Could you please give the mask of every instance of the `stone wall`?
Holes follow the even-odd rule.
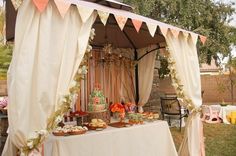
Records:
[[[158,71],[157,65],[158,67],[158,61],[156,61],[155,66],[154,72],[154,76],[152,88],[151,94],[148,102],[144,107],[144,110],[147,111],[159,112],[160,108],[160,96],[159,87],[160,81]]]

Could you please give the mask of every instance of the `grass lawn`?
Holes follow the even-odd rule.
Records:
[[[221,123],[222,124],[204,124],[204,132],[205,142],[206,156],[236,156],[236,125],[229,125]],[[171,128],[171,132],[176,146],[177,151],[179,147],[183,138],[184,132],[183,128],[181,134],[178,128]]]

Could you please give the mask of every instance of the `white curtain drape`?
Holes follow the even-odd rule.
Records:
[[[116,48],[111,50],[111,54],[107,54],[103,51],[94,50],[92,55],[93,57],[90,61],[89,70],[88,68],[89,73],[89,77],[88,78],[91,83],[89,83],[89,87],[93,89],[97,85],[99,85],[103,91],[104,94],[107,99],[108,103],[112,102],[113,103],[117,103],[122,101],[127,102],[135,103],[135,93],[134,70],[132,58],[133,58],[133,50],[131,49]],[[104,56],[105,60],[103,61],[102,59]]]
[[[171,57],[173,58],[176,64],[176,68],[177,74],[183,86],[184,91],[187,97],[192,100],[196,108],[198,108],[202,105],[201,90],[200,72],[198,59],[196,46],[197,40],[197,35],[192,34],[192,35],[180,33],[177,39],[169,30],[166,36],[165,36]],[[200,119],[200,113],[195,113],[190,116],[186,129],[186,135],[181,147],[180,146],[179,155],[182,156],[197,156],[204,155],[201,150],[202,150],[202,123]]]
[[[153,52],[152,52],[143,57],[138,63],[138,69],[139,87],[139,100],[138,105],[141,109],[140,111],[142,112],[142,106],[143,106],[147,103],[151,93],[153,81],[154,71],[156,55],[156,51],[155,51]],[[139,58],[145,54],[147,52],[156,48],[155,44],[146,48],[140,49],[138,51],[138,58]]]
[[[8,108],[9,124],[9,137],[3,153],[4,156],[13,156],[15,151],[12,145],[14,144],[18,149],[27,144],[26,141],[34,131],[44,129],[46,128],[47,119],[56,109],[59,101],[62,96],[68,93],[69,86],[73,78],[84,55],[87,45],[92,25],[96,18],[96,12],[92,13],[88,20],[83,23],[80,14],[75,6],[71,6],[64,18],[61,17],[55,5],[54,1],[50,1],[45,11],[41,13],[37,10],[32,0],[25,0],[19,9],[16,24],[15,44],[13,58],[8,74],[8,83],[9,99],[10,103]]]

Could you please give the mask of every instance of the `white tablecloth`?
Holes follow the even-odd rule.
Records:
[[[143,125],[139,125],[126,128],[116,128],[108,127],[107,129],[98,132],[94,131],[90,131],[83,135],[72,136],[60,137],[50,136],[47,140],[44,145],[45,156],[177,156],[176,148],[175,147],[167,122],[163,121],[157,121],[152,123],[147,123]]]
[[[226,115],[230,114],[232,111],[236,111],[236,106],[229,105],[227,106],[222,106],[220,110],[219,116],[223,121],[223,123],[230,124],[226,117]]]

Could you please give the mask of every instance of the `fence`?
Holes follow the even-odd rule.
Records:
[[[230,83],[229,76],[227,75],[202,75],[201,77],[202,91],[204,91],[203,96],[203,103],[207,104],[208,103],[217,103],[222,102],[222,100],[223,98],[225,102],[231,102],[231,96]],[[167,93],[171,94],[175,93],[174,89],[171,85],[171,80],[169,77],[161,80],[160,79],[159,90],[159,91],[163,93]],[[232,101],[236,102],[236,88],[235,85],[233,89],[234,91],[234,100]],[[221,90],[222,92],[219,91]],[[224,89],[224,93],[223,91]]]

